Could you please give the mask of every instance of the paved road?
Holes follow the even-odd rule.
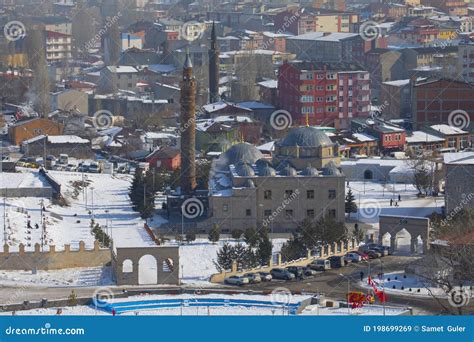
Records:
[[[402,271],[408,262],[413,261],[413,257],[397,256],[387,256],[382,259],[371,260],[366,262],[351,264],[349,266],[320,273],[314,277],[296,281],[278,281],[266,282],[249,286],[253,289],[270,291],[276,288],[281,287],[289,289],[290,291],[320,292],[325,294],[327,298],[332,298],[342,300],[345,298],[348,288],[352,291],[357,290],[368,291],[360,284],[360,272],[362,271],[366,277],[371,267],[371,274],[375,275],[381,271],[381,261],[383,261],[383,269],[385,273],[397,271]],[[415,314],[443,314],[442,306],[438,303],[436,299],[429,297],[423,297],[403,296],[392,294],[387,294],[387,305],[393,305],[407,307],[411,307]],[[466,309],[473,314],[474,311],[474,298]],[[449,306],[446,300],[442,300],[443,304]]]

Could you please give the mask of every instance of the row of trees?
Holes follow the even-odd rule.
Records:
[[[138,212],[139,212],[142,218],[146,219],[152,216],[154,212],[155,208],[155,195],[153,178],[153,174],[150,170],[145,172],[142,170],[137,168],[135,172],[134,178],[130,187],[129,196],[131,200],[133,209]]]
[[[310,219],[306,219],[298,226],[290,240],[283,245],[281,250],[282,258],[286,261],[295,260],[306,256],[308,250],[314,250],[321,246],[346,239],[349,235],[346,227],[344,223],[335,221],[335,220],[329,217],[324,217],[314,222]]]
[[[217,253],[217,259],[215,262],[216,267],[219,271],[231,269],[234,260],[237,264],[238,269],[248,269],[263,265],[267,265],[272,257],[272,253],[273,245],[266,229],[261,229],[258,231],[255,229],[247,229],[245,233],[245,244],[240,242],[234,245],[226,242],[221,249]]]

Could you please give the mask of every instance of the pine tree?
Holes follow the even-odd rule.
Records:
[[[262,230],[260,234],[260,238],[258,244],[256,253],[260,265],[267,265],[272,255],[272,252],[273,246],[271,241],[266,230]]]
[[[239,229],[234,229],[233,231],[232,229],[231,235],[233,239],[240,239],[242,237],[243,231]]]
[[[185,235],[186,242],[190,243],[191,242],[196,240],[196,234],[194,230],[189,230]]]
[[[253,248],[254,247],[257,245],[259,239],[259,235],[256,229],[254,228],[249,228],[245,230],[244,235],[244,240],[247,244],[249,246]]]
[[[345,198],[345,211],[348,215],[348,218],[350,218],[350,214],[353,213],[357,212],[357,205],[355,201],[355,198],[353,194],[351,189],[349,188]]]
[[[220,238],[220,230],[219,226],[215,224],[211,229],[209,232],[208,237],[209,241],[216,243]]]
[[[217,260],[213,263],[215,263],[216,267],[219,271],[228,270],[230,270],[232,267],[233,258],[234,254],[233,248],[230,244],[226,242],[218,251],[217,254]]]

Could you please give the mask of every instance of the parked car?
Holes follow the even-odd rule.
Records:
[[[375,247],[371,249],[377,252],[381,254],[380,255],[381,257],[389,255],[388,254],[388,250],[384,248],[380,247]]]
[[[352,262],[358,263],[358,262],[362,261],[362,257],[358,254],[353,252],[349,252],[348,254],[347,252],[344,258],[349,261]]]
[[[287,270],[285,269],[277,268],[275,268],[270,271],[273,279],[287,280],[291,280],[295,279],[295,275]]]
[[[293,274],[294,274],[296,279],[300,279],[304,278],[304,271],[303,267],[299,266],[290,266],[285,268],[287,269],[287,270]]]
[[[361,256],[361,259],[364,260],[368,260],[369,258],[369,256],[367,255],[368,254],[360,251],[354,251],[354,253],[356,253]]]
[[[322,271],[329,270],[331,267],[330,261],[326,259],[318,259],[314,260],[309,264],[306,266],[314,270],[318,271]]]
[[[362,246],[358,249],[360,250],[364,252],[365,252],[368,250],[379,250],[383,255],[383,256],[391,254],[391,252],[390,247],[374,243],[369,243],[369,244]]]
[[[231,276],[227,278],[224,280],[225,284],[241,286],[244,285],[249,284],[249,279],[245,277],[237,276]]]
[[[369,259],[376,259],[380,257],[381,255],[380,253],[374,250],[369,250],[365,253],[369,256]]]
[[[307,277],[311,277],[317,275],[318,273],[317,271],[312,269],[309,267],[304,267],[303,270],[305,276]]]
[[[261,280],[265,282],[266,281],[271,281],[272,279],[272,275],[270,273],[266,272],[259,272],[259,274],[261,278]]]
[[[247,273],[243,275],[245,276],[244,277],[248,278],[250,283],[260,283],[262,281],[261,277],[259,273]]]
[[[339,268],[345,265],[344,257],[342,256],[332,256],[327,258],[327,260],[329,260],[331,268]]]

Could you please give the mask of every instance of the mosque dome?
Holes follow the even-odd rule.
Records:
[[[306,147],[326,147],[333,146],[333,144],[329,137],[322,131],[316,128],[308,126],[304,126],[302,127],[298,127],[291,129],[285,138],[280,142],[280,146],[287,147],[295,146]]]

